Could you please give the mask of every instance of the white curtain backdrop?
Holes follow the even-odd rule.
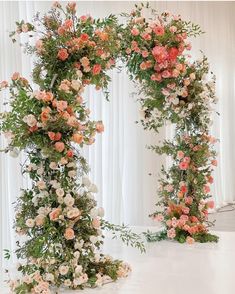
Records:
[[[167,160],[146,149],[146,145],[156,144],[161,140],[170,135],[171,131],[170,127],[163,128],[158,135],[143,131],[141,125],[135,123],[139,118],[139,109],[136,95],[131,95],[135,90],[124,69],[121,73],[111,72],[112,82],[110,86],[110,102],[105,101],[103,95],[91,88],[87,89],[85,97],[89,103],[92,117],[98,120],[102,119],[105,125],[105,132],[97,137],[96,144],[85,149],[85,154],[91,166],[91,177],[100,189],[97,196],[98,204],[105,208],[107,219],[115,223],[125,223],[133,225],[146,225],[153,224],[147,215],[154,211],[154,204],[157,200],[157,181],[161,166]],[[235,117],[233,111],[235,111],[235,99],[234,95],[235,87],[235,19],[233,14],[235,3],[231,2],[181,2],[155,1],[150,4],[159,11],[167,10],[181,15],[185,19],[199,24],[206,33],[192,41],[194,57],[199,56],[199,50],[203,50],[208,57],[213,71],[217,77],[217,94],[220,100],[217,109],[220,113],[220,117],[215,117],[215,122],[212,128],[213,134],[221,140],[218,150],[219,154],[219,166],[215,173],[214,195],[217,207],[235,201],[235,184],[233,172],[235,164],[235,154],[232,149],[235,139]],[[32,60],[24,54],[18,45],[13,45],[8,36],[9,32],[14,29],[14,21],[22,19],[31,20],[32,15],[37,11],[45,12],[50,6],[52,2],[12,1],[0,1],[0,80],[7,79],[17,70],[29,79],[32,66]],[[26,184],[20,173],[20,158],[16,160],[5,154],[0,154],[0,220],[1,224],[0,249],[1,253],[4,248],[14,248],[14,233],[12,229],[14,214],[12,203],[20,192],[20,187]],[[133,8],[135,2],[103,1],[78,1],[78,14],[90,13],[94,17],[102,17],[112,13],[117,13],[129,11]],[[3,101],[7,98],[1,93],[0,107],[3,111]],[[1,147],[5,144],[1,136]]]

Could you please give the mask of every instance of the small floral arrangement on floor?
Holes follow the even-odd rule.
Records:
[[[8,152],[13,156],[17,156],[20,150],[24,150],[27,158],[22,172],[31,179],[32,187],[22,191],[16,202],[15,230],[21,236],[25,236],[22,242],[17,242],[16,256],[22,261],[18,269],[23,275],[21,279],[9,281],[13,293],[51,293],[51,287],[62,287],[76,289],[99,286],[122,277],[126,277],[130,270],[129,265],[119,260],[114,260],[109,256],[101,253],[100,248],[103,243],[102,228],[118,233],[123,241],[144,251],[144,246],[139,236],[133,233],[126,226],[115,226],[103,220],[104,213],[103,208],[97,208],[94,194],[98,189],[87,177],[88,167],[81,153],[82,146],[94,144],[96,134],[105,131],[101,121],[91,121],[89,116],[90,112],[82,98],[84,87],[90,84],[105,90],[109,79],[106,71],[114,66],[116,57],[120,47],[117,36],[117,19],[111,16],[103,20],[95,20],[90,16],[76,17],[76,3],[68,3],[64,9],[57,1],[48,14],[42,17],[38,13],[32,24],[22,21],[17,23],[17,30],[10,35],[14,41],[17,34],[26,34],[35,40],[34,46],[31,41],[25,44],[26,52],[36,55],[36,64],[33,71],[33,78],[36,85],[32,87],[28,81],[17,72],[12,75],[10,84],[5,81],[1,82],[0,87],[9,91],[9,110],[1,114],[1,130],[9,143],[4,152]],[[11,257],[6,250],[6,258]]]
[[[217,100],[215,96],[215,77],[209,74],[209,67],[206,57],[192,63],[186,51],[192,49],[188,38],[202,33],[200,27],[189,22],[183,21],[180,16],[175,15],[165,12],[159,15],[155,10],[151,10],[152,18],[145,18],[146,11],[149,12],[149,5],[140,4],[129,14],[123,14],[127,19],[127,24],[123,27],[122,50],[123,58],[126,63],[131,79],[137,82],[140,88],[140,93],[145,97],[140,99],[141,109],[141,122],[144,129],[158,131],[160,127],[169,122],[175,126],[175,135],[173,140],[164,141],[161,147],[157,146],[149,147],[159,154],[166,154],[172,157],[173,163],[169,170],[162,169],[162,177],[160,181],[160,188],[158,192],[161,198],[157,205],[159,209],[150,216],[155,220],[163,223],[165,230],[156,234],[149,232],[145,234],[149,242],[168,238],[176,240],[182,243],[217,241],[219,237],[209,234],[208,229],[213,223],[208,222],[208,209],[213,208],[214,204],[210,194],[210,186],[213,182],[212,171],[217,164],[215,151],[213,147],[217,140],[209,134],[209,129],[212,122],[211,118],[212,106]]]

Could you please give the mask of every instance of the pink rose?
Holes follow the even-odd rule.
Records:
[[[211,193],[210,192],[210,187],[208,185],[204,185],[203,190],[205,194]]]
[[[175,33],[177,31],[177,27],[173,26],[172,26],[169,28],[170,32]]]
[[[183,161],[189,163],[190,163],[191,160],[190,157],[184,157]]]
[[[65,239],[70,240],[74,239],[75,236],[74,231],[72,228],[67,228],[65,231],[64,235]]]
[[[189,166],[188,162],[180,162],[179,167],[181,170],[187,170]]]
[[[60,60],[65,61],[68,57],[69,55],[67,49],[60,49],[58,52],[57,56]]]
[[[215,204],[213,200],[211,200],[207,202],[207,204],[208,208],[213,209]]]
[[[93,75],[97,75],[101,72],[101,68],[102,69],[100,64],[95,64],[93,67],[92,71]]]
[[[86,22],[88,18],[89,17],[85,15],[81,15],[83,16],[80,16],[80,20],[83,22]]]
[[[64,143],[62,142],[56,142],[54,146],[55,146],[56,151],[60,152],[60,153],[64,151],[65,147]]]
[[[149,55],[148,51],[144,50],[145,51],[141,51],[143,52],[141,53],[144,58],[148,57]]]
[[[2,81],[0,84],[0,89],[8,87],[8,82],[6,81]]]
[[[11,78],[13,80],[18,80],[20,78],[20,74],[17,72],[13,73],[13,74]]]
[[[139,30],[137,28],[133,28],[131,31],[131,33],[134,37],[135,36],[139,35]]]
[[[160,26],[158,26],[153,29],[154,33],[158,36],[160,36],[164,35],[165,32],[164,27]]]
[[[66,31],[65,32],[65,28],[61,26],[61,27],[58,28],[57,32],[60,36],[64,35]]]
[[[169,78],[171,75],[169,71],[168,70],[164,70],[161,75],[163,78]]]
[[[212,160],[211,163],[213,166],[217,166],[218,162],[217,164],[217,160]]]
[[[189,196],[185,198],[185,204],[191,205],[193,201],[193,198]]]
[[[189,214],[190,209],[187,207],[183,207],[182,210],[183,213],[185,214]]]
[[[67,30],[71,28],[73,25],[73,21],[70,19],[66,19],[63,25],[63,27],[67,29]]]
[[[177,153],[177,157],[178,159],[182,159],[184,156],[184,152],[182,151],[178,151]]]

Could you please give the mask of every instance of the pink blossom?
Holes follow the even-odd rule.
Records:
[[[182,211],[184,214],[188,214],[190,210],[188,207],[184,207],[183,206]]]
[[[193,201],[193,198],[190,196],[189,196],[185,198],[185,204],[191,205]]]
[[[210,192],[210,187],[208,185],[204,185],[203,190],[205,194],[211,193]]]
[[[169,78],[171,75],[169,71],[168,70],[164,70],[161,75],[163,78]]]
[[[154,218],[155,221],[157,221],[161,222],[165,219],[164,218],[162,214],[157,214]]]
[[[191,160],[190,157],[184,157],[183,161],[187,163],[190,163]]]
[[[148,57],[149,54],[148,51],[144,50],[145,51],[141,51],[143,52],[141,53],[144,58]]]
[[[11,78],[13,80],[18,80],[20,78],[20,74],[17,72],[13,73],[13,74]]]
[[[167,231],[167,235],[169,239],[170,237],[171,239],[175,238],[176,234],[175,230],[176,229],[172,228],[171,229]]]
[[[186,242],[191,245],[192,244],[195,242],[194,238],[193,238],[189,236],[186,238]]]
[[[165,32],[164,27],[160,26],[158,26],[153,29],[154,33],[158,36],[160,36],[164,35]]]
[[[182,151],[178,151],[177,153],[177,157],[178,159],[182,159],[184,156],[184,152]]]

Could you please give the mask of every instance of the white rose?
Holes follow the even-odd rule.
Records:
[[[77,173],[75,170],[72,170],[68,172],[68,176],[71,178],[72,178],[76,177]]]
[[[74,198],[69,194],[67,194],[64,198],[64,203],[68,206],[73,206],[74,202],[75,202]]]
[[[80,78],[84,75],[83,74],[81,70],[77,70],[76,73],[77,77]]]
[[[71,86],[75,91],[79,91],[81,87],[81,82],[77,80],[72,80],[71,85]]]
[[[98,216],[98,209],[94,207],[94,209],[93,207],[90,211],[90,215],[93,219],[94,218]]]
[[[49,281],[53,282],[54,280],[54,275],[50,273],[47,273],[45,278],[46,278],[47,281]]]
[[[80,255],[80,252],[79,251],[75,251],[73,254],[76,259],[79,259]]]
[[[44,171],[43,167],[39,167],[41,168],[38,168],[37,173],[38,175],[42,175],[44,172]]]
[[[60,161],[61,166],[62,165],[66,165],[68,162],[68,160],[64,157],[62,157]]]
[[[95,199],[93,194],[91,193],[87,193],[87,197],[92,200],[94,200]]]
[[[90,239],[91,243],[95,244],[98,240],[99,239],[95,236],[90,236]]]
[[[84,244],[84,240],[80,240],[80,241],[75,243],[74,248],[77,250],[82,250]]]
[[[26,116],[23,118],[23,120],[26,124],[27,123],[28,126],[32,127],[36,125],[37,123],[37,121],[34,115],[31,114]]]
[[[89,191],[94,193],[98,193],[98,189],[96,185],[95,184],[91,184],[90,188],[89,186]]]
[[[104,208],[100,207],[99,209],[98,207],[98,216],[102,217],[100,218],[104,217],[105,211],[104,213]]]
[[[91,184],[91,180],[90,182],[89,178],[84,176],[82,179],[82,184],[86,186],[87,187],[89,187]]]
[[[61,197],[64,196],[64,190],[62,188],[58,188],[57,190],[56,188],[56,192],[57,196]]]
[[[30,228],[34,227],[35,225],[35,220],[30,218],[31,219],[27,219],[26,222],[26,226]]]
[[[75,269],[75,273],[78,274],[82,273],[83,267],[80,265],[78,265]]]
[[[64,281],[64,286],[69,287],[71,284],[72,283],[71,280],[67,279]]]
[[[67,266],[61,265],[59,268],[59,273],[62,275],[66,275],[68,273],[69,269],[69,267]]]
[[[172,102],[174,105],[178,105],[179,103],[179,98],[176,98],[172,100]]]
[[[57,163],[55,162],[51,162],[49,166],[50,168],[50,169],[54,170],[58,168]]]
[[[13,148],[12,151],[11,149],[9,153],[11,157],[16,158],[18,157],[20,152],[18,148]]]
[[[76,167],[76,164],[73,162],[71,162],[67,164],[67,167],[71,168]]]
[[[59,204],[63,204],[64,203],[64,199],[63,196],[59,196],[58,195],[57,200]]]

